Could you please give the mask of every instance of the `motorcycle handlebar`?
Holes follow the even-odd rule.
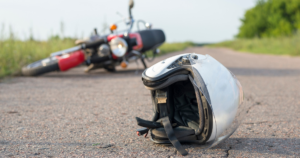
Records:
[[[104,38],[101,38],[97,40],[90,43],[84,44],[82,45],[82,49],[89,48],[93,48],[98,46],[106,42],[106,37],[102,37]]]

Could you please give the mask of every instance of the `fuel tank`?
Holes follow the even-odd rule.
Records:
[[[77,50],[79,51],[76,51],[70,54],[66,54],[61,56],[56,56],[56,57],[58,60],[59,69],[62,71],[65,71],[69,69],[79,65],[80,64],[85,61],[85,59],[84,52],[81,50]]]

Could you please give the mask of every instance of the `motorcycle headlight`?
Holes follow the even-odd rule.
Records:
[[[121,38],[117,37],[113,39],[112,39],[109,44],[110,44],[110,47],[113,54],[118,57],[122,57],[127,51],[128,46],[125,40]]]

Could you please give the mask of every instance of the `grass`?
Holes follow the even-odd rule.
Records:
[[[7,40],[0,41],[0,77],[2,77],[10,75],[19,74],[22,66],[44,58],[48,57],[51,52],[55,52],[64,49],[74,46],[74,40],[68,39],[53,39],[46,41],[32,41],[34,40],[23,41],[11,39],[7,39]]]
[[[47,57],[51,54],[50,53],[69,48],[74,46],[74,39],[68,38],[62,39],[55,37],[57,38],[51,38],[47,41],[39,41],[29,40],[25,41],[10,39],[0,41],[0,78],[11,75],[20,74],[21,70],[21,67],[28,64]],[[161,52],[160,55],[175,51],[179,51],[184,49],[190,46],[194,46],[193,42],[186,42],[182,43],[167,43],[163,44],[160,48]]]
[[[186,49],[186,48],[196,46],[196,44],[192,42],[188,42],[190,41],[186,42],[180,42],[170,43],[166,43],[162,44],[159,48],[160,52],[158,55],[159,56],[172,52],[179,51]],[[152,51],[150,51],[146,52],[146,53],[148,57],[152,57],[153,56]]]
[[[185,49],[189,47],[195,46],[196,45],[192,42],[184,42],[180,43],[176,42],[178,43],[164,43],[160,48],[159,46],[160,52],[159,56],[160,55],[163,55],[171,52],[180,51]]]
[[[227,41],[215,44],[209,45],[209,47],[225,47],[233,49],[239,51],[255,53],[260,54],[268,54],[281,55],[300,56],[300,34],[297,34],[291,37],[270,38],[264,38],[244,39],[236,39],[231,41]]]

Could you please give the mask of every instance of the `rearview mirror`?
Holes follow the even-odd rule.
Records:
[[[134,5],[134,1],[132,0],[130,0],[129,3],[129,8],[132,9]]]

